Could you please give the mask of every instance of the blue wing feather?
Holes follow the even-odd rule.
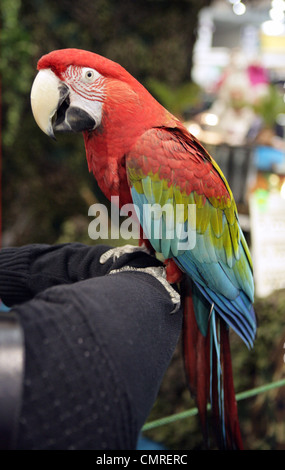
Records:
[[[244,280],[238,277],[238,269],[236,272],[221,260],[218,263],[216,254],[210,243],[206,244],[206,239],[204,235],[196,234],[196,244],[192,249],[188,249],[179,250],[179,241],[182,246],[183,240],[178,238],[179,228],[176,227],[175,237],[171,239],[162,235],[166,233],[166,229],[164,218],[154,219],[148,211],[150,206],[149,198],[144,195],[139,193],[132,186],[131,191],[134,204],[137,206],[137,214],[143,227],[146,236],[149,240],[156,251],[163,254],[165,258],[173,257],[181,269],[190,276],[210,304],[215,304],[215,308],[225,321],[230,326],[235,330],[248,346],[252,346],[256,331],[256,324],[254,311],[252,307],[252,285],[244,285]],[[205,323],[204,330],[208,324],[208,318],[204,318]],[[182,231],[180,227],[180,233],[186,231],[186,222]],[[250,280],[253,279],[250,272],[246,277]],[[246,262],[245,269],[251,270]],[[142,214],[148,215],[143,221]],[[160,237],[154,236],[160,233]],[[240,256],[245,256],[244,252]]]

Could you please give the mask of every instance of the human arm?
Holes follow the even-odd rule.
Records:
[[[123,264],[123,258],[104,266],[99,266],[95,260],[93,247],[87,247],[83,257],[82,245],[70,246],[64,245],[55,249],[51,247],[51,256],[56,255],[58,266],[65,265],[65,277],[56,275],[54,262],[47,263],[48,246],[41,251],[37,245],[37,269],[32,269],[28,262],[22,269],[25,274],[20,288],[22,299],[27,285],[28,300],[15,304],[12,309],[18,318],[23,330],[25,343],[25,367],[22,403],[15,447],[22,449],[130,449],[135,448],[139,432],[156,398],[162,378],[170,361],[180,335],[182,319],[181,311],[171,315],[173,307],[169,294],[160,282],[152,276],[143,272],[131,271],[108,275],[113,268]],[[160,263],[144,253],[125,257],[125,264],[131,263],[138,268]],[[41,277],[40,283],[47,279],[48,287],[40,291],[37,282],[37,271]],[[0,280],[3,275],[3,263],[0,256]],[[34,259],[33,249],[30,245],[29,259]],[[25,249],[21,247],[12,254],[17,259],[17,253]],[[87,275],[82,281],[75,277],[83,274]],[[93,258],[94,268],[88,254],[89,248]],[[1,294],[5,302],[2,283]],[[19,279],[16,288],[19,293]],[[10,275],[13,270],[10,262]]]

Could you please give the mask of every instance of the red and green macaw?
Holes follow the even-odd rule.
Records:
[[[233,385],[229,340],[229,326],[251,347],[253,343],[256,331],[256,320],[253,308],[254,290],[251,258],[239,221],[236,207],[231,190],[219,167],[203,147],[181,122],[156,101],[146,89],[120,65],[94,53],[75,49],[65,49],[51,52],[38,61],[38,72],[32,88],[31,101],[34,117],[40,128],[49,136],[54,137],[54,132],[83,132],[89,170],[93,172],[100,187],[107,197],[119,196],[120,205],[134,203],[141,217],[144,208],[156,204],[171,207],[176,215],[173,237],[167,236],[169,228],[164,212],[140,221],[153,249],[169,260],[168,273],[170,281],[178,280],[179,276],[171,277],[170,273],[183,273],[182,292],[184,308],[184,361],[190,388],[196,399],[205,436],[207,435],[207,402],[211,402],[221,447],[242,449],[242,444]],[[191,203],[196,205],[196,221],[187,209]],[[191,229],[195,237],[191,240]]]

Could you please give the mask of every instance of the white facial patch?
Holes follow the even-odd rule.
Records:
[[[98,72],[94,69],[84,67],[74,66],[69,66],[66,70],[63,75],[64,82],[73,90],[79,95],[88,100],[93,101],[103,101],[105,97],[104,87],[104,77]]]
[[[105,98],[105,78],[93,68],[74,66],[72,65],[67,68],[62,77],[65,83],[69,86],[70,92],[69,99],[70,97],[70,106],[79,107],[88,113],[96,121],[96,127],[101,124],[103,102]]]
[[[102,101],[98,101],[96,100],[92,101],[89,99],[84,98],[82,95],[77,95],[79,94],[72,89],[71,88],[69,96],[70,102],[70,106],[75,107],[77,107],[83,110],[88,114],[94,119],[96,123],[96,127],[97,127],[101,124],[103,103]]]

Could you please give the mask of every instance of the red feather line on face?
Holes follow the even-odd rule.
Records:
[[[84,83],[82,80],[82,67],[74,66],[69,66],[61,75],[64,82],[67,83],[74,92],[85,99],[92,101],[103,101],[105,97],[104,88],[104,77],[100,74],[97,79],[91,83]]]

